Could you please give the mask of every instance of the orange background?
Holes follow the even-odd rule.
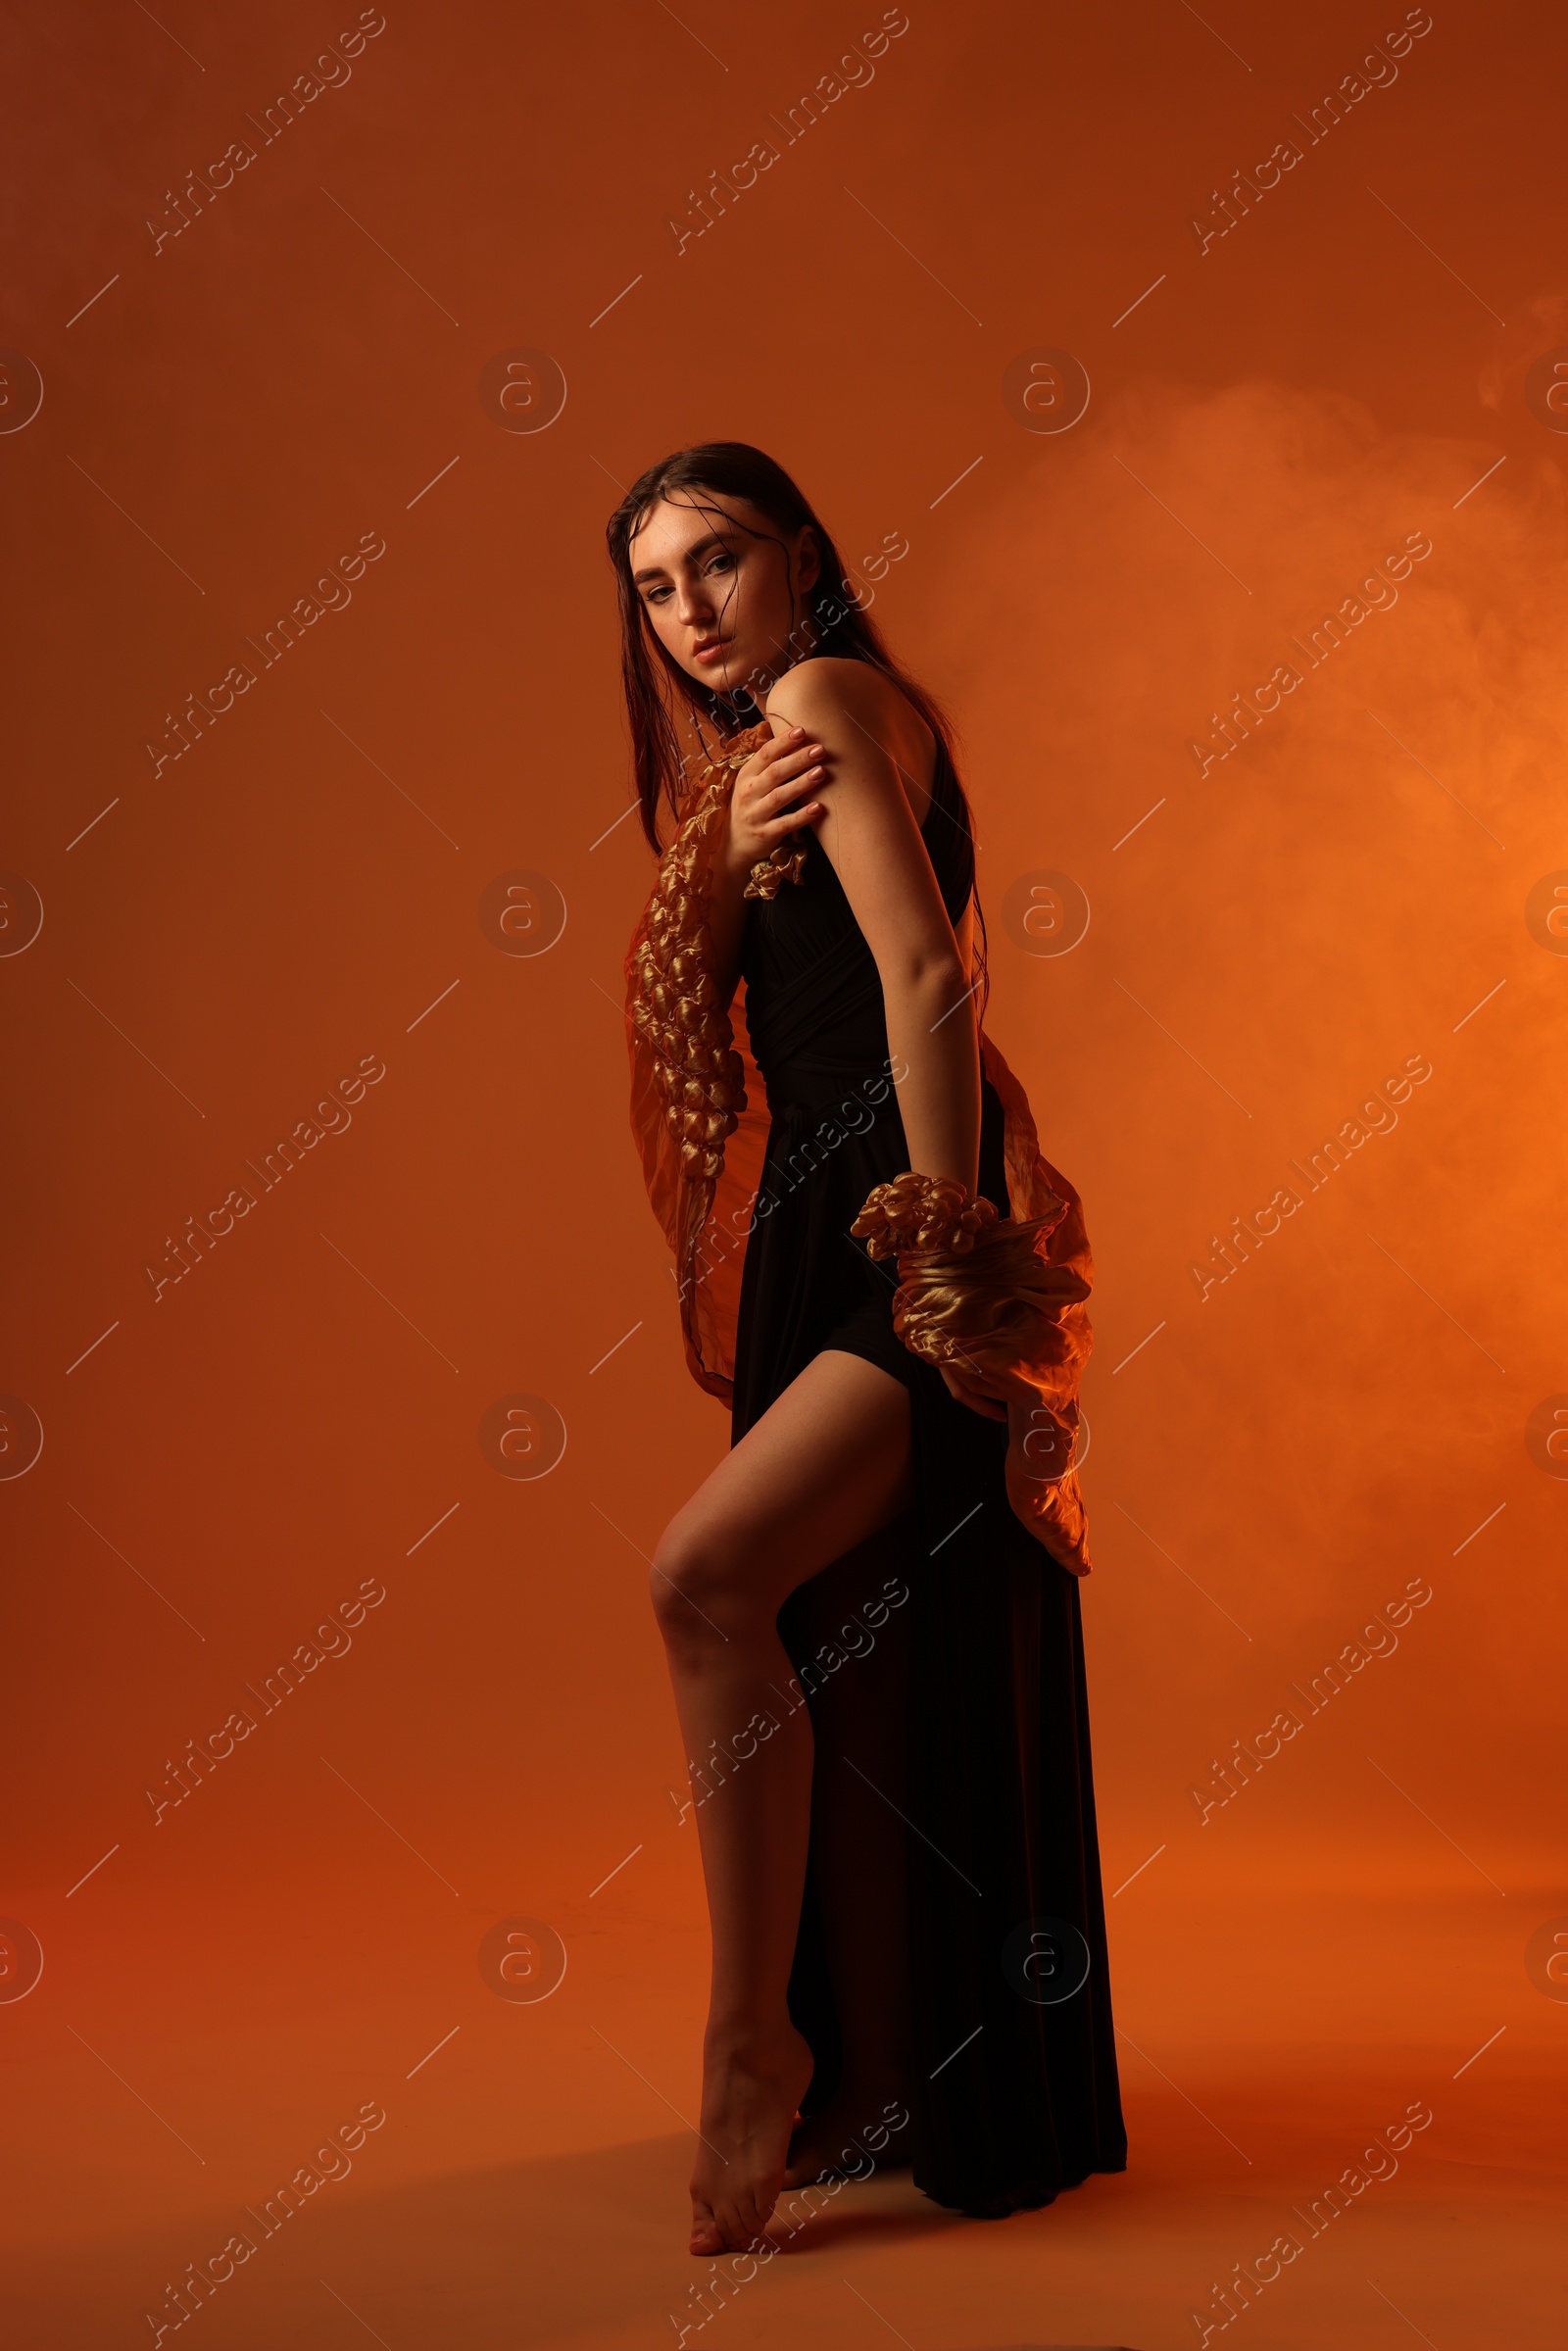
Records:
[[[42,409],[0,443],[11,519],[8,868],[39,895],[42,931],[0,964],[15,1117],[2,1387],[39,1416],[43,1453],[0,1494],[9,1545],[4,1914],[40,1938],[43,1978],[1,2013],[12,2306],[38,2342],[150,2341],[143,2315],[367,2100],[387,2125],[201,2313],[208,2344],[654,2344],[689,2307],[681,2198],[707,1963],[701,1886],[642,1557],[728,1435],[681,1370],[671,1286],[627,1132],[618,962],[651,875],[628,796],[604,521],[623,483],[687,441],[751,439],[794,471],[853,563],[903,533],[873,612],[956,720],[992,936],[991,1030],[1030,1090],[1048,1153],[1083,1191],[1099,1267],[1085,1478],[1097,1567],[1085,1593],[1102,1840],[1132,2167],[985,2233],[890,2181],[849,2196],[703,2331],[706,2343],[1193,2342],[1192,2311],[1413,2099],[1435,2116],[1401,2167],[1247,2313],[1253,2344],[1544,2343],[1545,2113],[1565,2015],[1526,1945],[1561,1914],[1561,1468],[1525,1432],[1562,1390],[1560,953],[1526,904],[1568,860],[1560,788],[1566,443],[1526,378],[1568,335],[1560,248],[1562,31],[1542,10],[1452,5],[1328,135],[1292,127],[1403,12],[926,7],[804,135],[770,128],[880,12],[391,4],[382,29],[270,144],[248,125],[356,14],[54,6],[8,34],[14,262],[2,340],[41,373]],[[1236,1275],[1200,1300],[1189,1267],[1414,1054],[1432,1074]],[[144,1269],[366,1055],[386,1065],[352,1114],[157,1302]],[[1190,1792],[1414,1578],[1433,1597],[1230,1805],[1201,1819]],[[1433,551],[1232,756],[1200,772],[1189,748],[1412,532]],[[386,1596],[287,1701],[156,1825],[144,1790],[366,1581]],[[177,761],[145,749],[367,533],[386,551]],[[503,2001],[479,1974],[480,1937],[523,1915],[564,1938],[567,1978],[547,2002]],[[478,1441],[487,1409],[524,1392],[561,1413],[567,1450],[546,1479],[502,1477]],[[1072,353],[1093,390],[1069,431],[1027,430],[1001,391],[1011,362],[1045,346]],[[1037,955],[1003,915],[1010,886],[1045,869],[1070,876],[1092,915],[1070,954]],[[547,430],[504,430],[480,373],[519,346],[550,355],[567,397]],[[480,897],[521,869],[562,893],[565,931],[540,955],[502,953]],[[1204,250],[1191,220],[1287,137],[1301,160]],[[778,159],[681,251],[668,219],[765,137]],[[167,195],[245,137],[256,159],[155,250]]]

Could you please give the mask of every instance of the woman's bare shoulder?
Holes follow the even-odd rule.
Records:
[[[764,706],[768,717],[789,725],[799,725],[824,738],[847,720],[851,737],[859,732],[885,751],[901,773],[917,819],[923,819],[934,766],[935,740],[929,727],[895,682],[870,662],[839,657],[813,657],[796,663],[769,691]]]
[[[896,684],[871,663],[850,658],[814,656],[797,662],[770,688],[765,701],[766,713],[799,724],[801,711],[834,708],[850,711],[863,719],[872,714],[890,718],[902,712],[914,717],[911,707]]]

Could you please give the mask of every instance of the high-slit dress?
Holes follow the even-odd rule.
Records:
[[[1014,1515],[1003,1485],[1007,1427],[972,1412],[894,1335],[892,1275],[849,1230],[871,1189],[908,1166],[876,965],[828,857],[810,831],[802,882],[748,904],[741,963],[749,1050],[765,1082],[768,1127],[758,1206],[741,1274],[732,1402],[732,1441],[737,1443],[820,1349],[846,1349],[903,1382],[910,1397],[915,1500],[895,1529],[908,1596],[896,1631],[908,1642],[903,1754],[882,1760],[903,1789],[907,1919],[886,1963],[906,1968],[912,2032],[912,2174],[936,2202],[990,2217],[1041,2205],[1090,2174],[1125,2169],[1092,1778],[1079,1585]],[[790,1988],[791,2013],[817,2059],[807,2112],[832,2094],[841,2052],[811,1859]],[[941,747],[922,835],[951,919],[957,924],[971,896],[974,852],[953,771]],[[1001,1099],[983,1077],[979,1189],[1008,1216]],[[822,1618],[808,1584],[784,1605],[779,1631],[808,1690]]]

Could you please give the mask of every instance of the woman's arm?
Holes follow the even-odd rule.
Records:
[[[795,665],[770,691],[765,710],[777,733],[798,725],[823,752],[824,776],[808,787],[823,812],[812,823],[877,964],[882,984],[890,1052],[895,1069],[905,1065],[899,1095],[911,1168],[920,1173],[956,1178],[974,1191],[978,1184],[980,1091],[978,1033],[968,974],[899,768],[920,775],[930,755],[925,728],[897,687],[865,662],[817,658]]]

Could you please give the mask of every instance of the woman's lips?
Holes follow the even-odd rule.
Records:
[[[731,640],[721,639],[708,644],[699,644],[695,649],[695,657],[699,661],[710,662],[722,657],[727,651]]]

